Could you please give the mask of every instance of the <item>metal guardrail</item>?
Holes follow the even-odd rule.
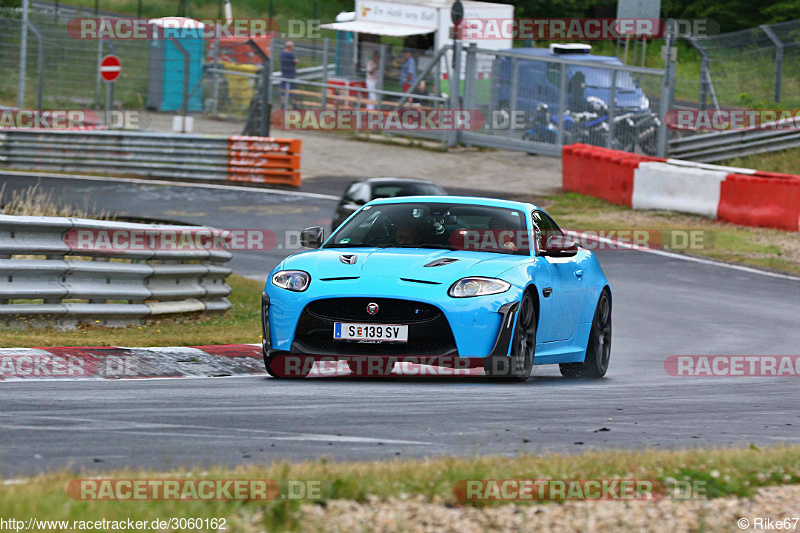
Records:
[[[670,140],[669,145],[669,155],[674,158],[699,162],[713,162],[756,154],[800,147],[800,131],[795,124],[790,129],[784,124],[768,123],[757,129],[742,129],[694,135]],[[776,126],[775,130],[770,128]]]
[[[222,312],[232,307],[226,297],[231,291],[225,280],[232,270],[223,264],[232,257],[228,250],[179,247],[163,247],[154,243],[167,232],[220,231],[207,228],[126,223],[59,217],[20,216],[0,215],[0,323],[10,326],[73,326],[82,322],[111,326],[138,323],[145,319],[181,314]],[[73,238],[80,230],[86,235],[102,233],[121,236],[135,234],[144,236],[136,246],[88,247]]]
[[[189,135],[151,132],[110,131],[0,130],[0,164],[9,168],[144,175],[151,177],[181,178],[271,183],[300,186],[300,158],[301,144],[299,140],[262,137]]]

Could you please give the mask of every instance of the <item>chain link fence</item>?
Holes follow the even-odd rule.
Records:
[[[583,143],[640,153],[656,154],[660,123],[659,116],[664,74],[662,70],[625,66],[615,58],[593,55],[561,57],[545,48],[527,48],[510,52],[476,51],[471,61],[471,51],[467,51],[466,106],[478,110],[487,118],[477,134],[535,143],[548,152],[557,152],[563,144]]]
[[[698,103],[701,108],[740,107],[750,108],[763,106],[773,102],[788,106],[800,104],[800,20],[764,25],[734,32],[716,35],[701,39],[692,39],[692,43],[701,55],[700,79],[697,87]]]
[[[149,43],[143,40],[81,40],[72,38],[67,31],[67,21],[72,18],[72,13],[63,18],[52,13],[41,12],[31,9],[29,13],[30,25],[27,38],[25,89],[22,107],[29,108],[41,107],[46,109],[99,108],[105,104],[105,87],[99,76],[98,65],[102,56],[113,53],[123,59],[123,70],[115,85],[115,106],[134,109],[144,108],[147,94]],[[0,105],[18,106],[20,68],[20,47],[22,19],[18,10],[0,10],[0,80]],[[37,73],[42,72],[40,89]],[[41,106],[37,100],[39,92],[42,98]],[[40,44],[42,48],[41,57],[37,51]]]

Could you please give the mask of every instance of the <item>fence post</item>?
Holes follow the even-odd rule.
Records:
[[[323,43],[324,41],[322,56],[322,62],[323,66],[322,73],[322,82],[324,86],[321,93],[321,107],[324,111],[327,106],[327,93],[328,73],[329,51],[329,38],[325,37]]]
[[[675,71],[674,64],[671,59],[671,49],[673,42],[673,22],[671,19],[667,21],[665,38],[666,58],[662,86],[659,115],[660,119],[657,141],[657,153],[658,157],[667,157],[668,151],[668,140],[669,134],[666,125],[666,115],[672,106],[672,101],[674,92],[675,76]]]
[[[24,108],[26,73],[27,47],[27,32],[29,20],[28,16],[29,0],[23,0],[22,13],[22,18],[20,44],[19,69],[18,90],[17,98],[18,108]]]
[[[782,78],[782,69],[784,54],[784,44],[771,28],[766,25],[759,26],[776,46],[775,59],[774,96],[774,100],[776,103],[780,102]]]
[[[698,103],[701,110],[705,110],[707,106],[707,102],[708,88],[707,84],[710,79],[709,66],[709,59],[707,51],[700,45],[696,38],[690,35],[688,38],[690,43],[701,55],[701,68],[700,77],[699,96]],[[669,54],[669,49],[667,49],[667,53]]]
[[[28,20],[26,23],[37,38],[37,89],[36,108],[42,110],[43,94],[43,73],[44,51],[44,46],[43,37],[41,33],[35,25]]]
[[[384,79],[386,67],[386,51],[388,45],[384,44],[380,44],[379,58],[378,81],[377,87],[381,92],[384,88]],[[383,96],[381,93],[377,93],[377,104],[376,109],[382,109],[382,100]]]
[[[266,137],[270,136],[270,117],[271,87],[271,77],[272,71],[271,60],[271,56],[267,56],[264,52],[253,39],[248,39],[247,43],[256,53],[262,60],[261,76],[262,88],[261,94],[260,125],[260,135]],[[285,101],[289,100],[289,88],[287,84]],[[273,51],[271,46],[270,54]]]
[[[466,61],[464,87],[464,92],[463,105],[464,109],[473,109],[474,104],[475,88],[477,73],[477,47],[476,43],[470,43],[466,50]]]
[[[608,115],[607,117],[609,129],[608,137],[607,148],[614,148],[615,133],[616,89],[617,71],[615,68],[611,73],[611,78],[610,95],[608,105]]]
[[[453,48],[453,74],[449,84],[450,94],[450,108],[454,111],[459,109],[460,89],[461,60],[462,44],[460,40],[455,40]],[[451,148],[456,145],[458,141],[458,131],[454,130],[451,134],[448,143]]]
[[[558,115],[558,126],[556,143],[559,148],[563,147],[564,141],[564,117],[566,112],[568,80],[567,73],[568,69],[566,63],[560,63],[561,69],[560,73],[559,92]]]
[[[508,125],[507,136],[511,137],[513,133],[513,114],[516,107],[518,94],[519,74],[518,58],[514,57],[512,60],[512,72],[511,83],[508,107]]]

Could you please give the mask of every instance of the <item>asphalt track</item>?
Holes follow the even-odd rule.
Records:
[[[691,446],[796,443],[800,440],[800,378],[743,377],[711,378],[668,376],[663,365],[669,355],[792,355],[800,354],[800,281],[658,254],[627,250],[597,252],[614,292],[612,368],[600,382],[563,380],[553,367],[536,367],[536,378],[523,385],[493,383],[481,378],[410,377],[385,379],[325,378],[283,382],[265,377],[104,381],[33,381],[0,383],[0,477],[14,477],[62,467],[101,469],[131,466],[163,468],[308,459],[365,460],[459,454],[511,454],[549,451],[575,453],[594,448],[677,448]],[[144,216],[215,225],[231,229],[261,227],[279,232],[329,220],[334,203],[330,198],[129,183],[42,179],[42,185],[71,201]],[[262,277],[286,253],[285,249],[260,252],[236,252],[232,265],[241,274]],[[307,184],[309,192],[339,195],[345,179]],[[36,180],[0,175],[7,188],[28,186]]]

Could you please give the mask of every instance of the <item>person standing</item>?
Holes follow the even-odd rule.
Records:
[[[378,51],[373,51],[371,58],[367,63],[366,68],[366,87],[368,90],[368,98],[371,102],[367,104],[366,108],[369,110],[375,109],[375,104],[372,102],[376,102],[378,98],[376,91],[378,85],[379,77],[380,55]]]
[[[410,50],[406,50],[403,52],[405,59],[401,71],[400,79],[402,84],[402,91],[407,93],[416,77],[416,62]]]
[[[294,41],[288,40],[285,44],[283,49],[280,54],[281,77],[285,78],[294,79],[296,76],[296,71],[297,59],[293,53],[294,45]],[[294,84],[290,82],[284,81],[281,84],[281,94],[282,104],[285,108],[293,99],[290,92],[293,88]]]

